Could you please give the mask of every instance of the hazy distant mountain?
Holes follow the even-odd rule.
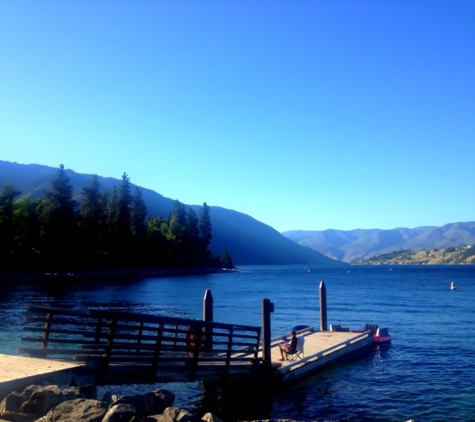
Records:
[[[271,227],[258,221],[251,217],[242,213],[217,206],[210,206],[210,215],[213,228],[213,238],[210,249],[214,255],[221,254],[225,248],[232,255],[234,263],[238,265],[249,264],[261,264],[344,265],[343,263],[335,261],[314,250],[299,245],[283,236]],[[43,197],[43,191],[50,188],[50,182],[56,173],[57,168],[33,164],[27,165],[0,161],[0,187],[7,183],[11,184],[23,192],[22,196],[29,195],[34,199]],[[149,215],[167,217],[175,201],[144,187],[140,187]],[[74,187],[75,199],[79,201],[81,188],[89,184],[92,175],[78,174],[71,170],[66,170]],[[120,183],[121,179],[100,177],[101,189],[109,189]],[[198,213],[202,204],[190,206]],[[207,202],[205,197],[202,202]]]
[[[288,231],[281,234],[301,245],[316,250],[329,257],[349,263],[378,255],[400,250],[418,250],[467,245],[475,245],[475,222],[445,224],[443,227],[425,226],[411,229],[405,228],[398,228],[389,230],[371,229],[360,229],[348,231],[335,230],[315,231]]]

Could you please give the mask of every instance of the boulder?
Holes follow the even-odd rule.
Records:
[[[109,407],[109,409],[102,420],[102,422],[130,422],[134,420],[140,421],[137,416],[137,411],[135,407],[129,404],[118,404]]]
[[[202,421],[209,422],[222,422],[219,418],[212,414],[213,413],[207,412],[201,419]]]
[[[137,415],[141,417],[159,414],[163,413],[165,409],[172,406],[176,396],[168,390],[158,390],[149,393],[130,396],[122,396],[110,405],[110,407],[120,404],[126,404],[134,406],[137,411]]]
[[[160,421],[167,422],[201,422],[201,419],[186,409],[175,407],[169,407],[164,410],[163,415],[163,419]]]
[[[101,422],[106,414],[108,410],[104,402],[92,399],[73,399],[61,403],[51,410],[48,413],[45,417],[41,419],[41,422]]]
[[[27,415],[15,412],[6,411],[1,414],[0,419],[2,421],[23,422],[31,422],[36,421],[36,417],[33,415]]]
[[[61,388],[55,385],[45,386],[38,386],[37,385],[27,387],[23,393],[28,399],[21,404],[20,413],[37,415],[39,417],[47,414],[53,408],[66,401],[80,398],[93,399],[97,399],[97,387],[93,385],[78,387],[71,387]]]
[[[28,398],[23,394],[15,391],[5,397],[0,404],[0,414],[3,414],[5,412],[15,412],[19,413],[22,405]]]
[[[21,393],[14,392],[7,396],[0,404],[0,420],[15,422],[204,422],[221,422],[219,418],[209,412],[201,419],[186,409],[173,407],[175,395],[167,390],[158,390],[144,394],[117,397],[109,393],[105,393],[102,401],[97,400],[97,388],[92,385],[81,387],[68,387],[62,388],[54,385],[46,386],[33,385],[28,387]]]
[[[109,406],[114,402],[117,400],[117,396],[108,391],[106,391],[103,396],[102,401],[105,402],[107,406]]]

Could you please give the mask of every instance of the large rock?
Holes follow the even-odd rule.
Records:
[[[102,422],[130,422],[134,420],[140,421],[137,416],[137,411],[135,407],[129,404],[118,404],[110,407],[106,414],[102,420]]]
[[[34,385],[26,388],[22,393],[13,392],[0,403],[0,420],[16,422],[156,422],[222,422],[212,414],[208,413],[201,419],[188,410],[172,406],[176,396],[168,390],[158,390],[144,394],[129,396],[116,397],[110,394],[105,394],[102,401],[97,400],[97,390],[95,386],[61,388],[57,386],[42,386]]]
[[[222,422],[219,418],[212,414],[213,413],[207,412],[201,419],[202,421],[209,422]]]
[[[39,417],[43,416],[49,411],[60,404],[67,401],[80,398],[93,399],[97,399],[97,389],[95,386],[73,387],[69,387],[61,389],[57,386],[51,385],[53,386],[31,386],[26,388],[23,393],[29,399],[23,403],[20,409],[20,413],[27,414],[33,414]]]
[[[37,419],[45,415],[53,408],[61,403],[72,399],[81,398],[86,398],[95,399],[97,396],[97,388],[93,385],[78,387],[71,387],[61,388],[55,385],[46,386],[38,385],[30,385],[22,393],[14,392],[5,397],[0,404],[0,418],[12,421],[20,421]]]
[[[91,399],[73,399],[61,403],[53,409],[49,411],[45,417],[41,419],[41,422],[101,422],[107,413],[107,408],[104,402]]]
[[[164,410],[163,415],[162,422],[201,422],[201,419],[186,409],[179,408],[175,407],[169,407]]]
[[[176,396],[171,392],[167,390],[158,390],[156,391],[144,394],[129,396],[123,396],[117,399],[110,407],[120,404],[128,404],[134,406],[136,409],[139,417],[154,415],[163,413],[165,409],[172,406]]]
[[[7,412],[2,413],[1,416],[1,421],[22,422],[34,422],[37,418],[33,415],[27,415],[15,412],[5,411]]]
[[[7,412],[15,412],[19,413],[22,405],[28,398],[23,394],[15,391],[5,397],[0,404],[0,414]]]

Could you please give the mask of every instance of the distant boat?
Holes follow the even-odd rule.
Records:
[[[455,282],[451,282],[450,290],[451,288],[451,290],[455,290],[456,289]]]

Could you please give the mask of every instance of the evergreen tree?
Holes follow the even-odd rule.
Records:
[[[112,255],[112,264],[116,266],[122,266],[131,264],[131,257],[130,253],[134,246],[131,225],[131,205],[132,201],[130,181],[128,175],[124,172],[120,186],[114,188],[108,202],[107,211],[107,217],[109,229],[109,249]]]
[[[184,266],[184,247],[183,249],[184,236],[186,229],[186,211],[184,206],[177,200],[176,200],[165,224],[162,224],[162,230],[164,230],[168,243],[169,259],[170,265],[180,267]]]
[[[168,222],[168,238],[177,242],[181,241],[184,232],[186,228],[187,220],[185,207],[179,202],[181,201],[176,200],[172,209],[169,215]]]
[[[41,241],[41,234],[40,211],[42,207],[42,200],[38,198],[35,202],[29,197],[25,197],[15,202],[14,213],[14,225],[16,229],[15,241],[16,257],[15,261],[20,268],[24,270],[32,269],[36,269],[42,264],[41,260],[42,256],[41,251],[42,246]]]
[[[136,239],[144,239],[146,235],[147,231],[147,226],[146,222],[147,214],[147,210],[146,205],[142,197],[142,193],[140,189],[136,187],[132,195],[131,200],[131,228],[132,232]]]
[[[165,234],[167,230],[167,222],[161,218],[153,217],[146,220],[147,227],[146,250],[146,261],[149,265],[160,266],[167,266],[170,261],[170,253],[166,236]]]
[[[198,227],[199,221],[194,211],[190,206],[187,210],[186,219],[186,227],[188,234],[194,237],[198,237],[199,235],[199,229]]]
[[[230,255],[226,249],[225,249],[219,259],[220,264],[221,268],[232,269],[234,269],[235,268],[232,260],[232,256]]]
[[[45,245],[45,251],[49,260],[49,264],[53,264],[57,267],[67,267],[74,258],[77,241],[76,233],[77,223],[76,214],[75,210],[76,202],[73,198],[73,187],[63,165],[61,163],[55,176],[51,181],[51,185],[50,190],[44,191],[44,197],[42,211],[43,230]]]
[[[105,211],[104,196],[100,190],[100,183],[97,175],[92,175],[92,177],[89,185],[82,188],[81,193],[82,201],[80,210],[81,224],[86,227],[91,226],[95,228],[99,224],[103,223],[105,216]]]
[[[107,223],[106,212],[106,203],[107,197],[100,189],[100,183],[97,175],[93,175],[89,185],[82,188],[81,194],[82,200],[80,211],[81,244],[85,247],[83,254],[91,265],[99,265],[100,253],[105,249],[105,243]]]
[[[118,194],[118,190],[116,186],[114,186],[108,198],[106,208],[106,214],[107,224],[110,233],[113,233],[116,222],[118,217],[119,203]]]
[[[14,222],[14,198],[22,193],[20,191],[15,189],[13,185],[5,184],[3,192],[0,196],[0,267],[5,268],[13,266],[15,260],[16,252],[15,236],[17,231]]]
[[[133,250],[133,260],[135,264],[142,264],[146,261],[145,254],[145,249],[147,233],[147,223],[146,225],[147,209],[145,203],[142,198],[142,191],[137,187],[134,188],[131,199],[130,215],[131,221],[131,230],[134,240],[135,246]]]
[[[131,207],[132,199],[131,192],[130,179],[128,175],[124,172],[122,177],[122,181],[119,186],[118,195],[118,211],[116,223],[119,231],[124,237],[128,237],[131,233]]]
[[[212,226],[210,216],[210,209],[208,205],[204,201],[200,214],[198,227],[202,238],[209,243],[212,238]]]

